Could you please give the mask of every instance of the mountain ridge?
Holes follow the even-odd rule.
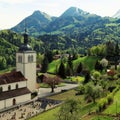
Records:
[[[10,29],[16,32],[23,33],[24,31],[24,29],[23,29],[25,25],[24,26],[24,21],[28,22],[27,23],[27,26],[26,26],[30,35],[37,36],[39,36],[39,34],[45,34],[53,32],[53,33],[56,32],[60,32],[64,29],[70,25],[74,27],[75,27],[75,24],[80,24],[78,23],[82,24],[81,21],[83,22],[85,20],[90,18],[91,19],[93,15],[94,19],[95,19],[100,16],[93,14],[91,14],[76,7],[72,7],[68,8],[65,12],[64,11],[62,15],[58,17],[54,17],[47,14],[43,12],[39,11],[38,10],[33,12],[33,14],[29,16],[22,20],[19,24],[12,28]]]
[[[116,18],[120,18],[120,9],[111,17]]]

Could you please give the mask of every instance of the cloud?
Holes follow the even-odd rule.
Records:
[[[8,4],[18,4],[29,3],[34,1],[36,0],[0,0],[1,3]]]

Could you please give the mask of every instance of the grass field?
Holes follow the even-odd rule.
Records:
[[[77,59],[73,61],[73,69],[77,68],[76,67],[80,62],[83,63],[84,67],[90,70],[93,70],[94,68],[94,66],[96,62],[96,60],[100,59],[99,58],[94,56],[86,56],[84,57],[80,57]],[[57,70],[60,64],[60,59],[56,60],[55,60],[50,63],[48,67],[48,71],[47,72],[51,73],[55,73],[56,72],[56,68]]]
[[[56,108],[49,110],[46,112],[42,113],[39,115],[30,119],[31,120],[56,120],[56,114],[58,111],[60,107],[56,107]]]
[[[74,67],[76,67],[80,62],[83,63],[83,66],[88,69],[91,70],[95,69],[94,68],[94,66],[96,62],[99,58],[94,56],[84,56],[86,57],[81,57],[76,60],[73,61]]]
[[[55,60],[50,63],[48,67],[48,71],[46,72],[51,73],[55,73],[57,68],[58,68],[60,63],[60,59],[56,60]]]

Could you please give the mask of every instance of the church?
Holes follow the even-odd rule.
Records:
[[[16,54],[16,71],[14,71],[10,73],[6,73],[2,75],[0,75],[0,110],[10,107],[14,105],[16,105],[31,100],[31,93],[35,91],[36,87],[36,52],[29,46],[28,41],[28,36],[25,29],[24,37],[24,41],[23,45],[20,46],[18,52]]]

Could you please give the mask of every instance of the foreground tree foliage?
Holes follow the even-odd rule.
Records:
[[[70,100],[66,100],[64,104],[63,103],[58,113],[57,114],[57,120],[79,120],[80,119],[79,108],[80,110],[80,105],[77,100],[73,99],[68,99]]]
[[[96,102],[96,98],[99,98],[102,92],[102,90],[101,86],[97,85],[98,86],[94,86],[93,84],[88,83],[85,87],[85,99],[88,103],[89,102],[93,101],[94,104]]]

